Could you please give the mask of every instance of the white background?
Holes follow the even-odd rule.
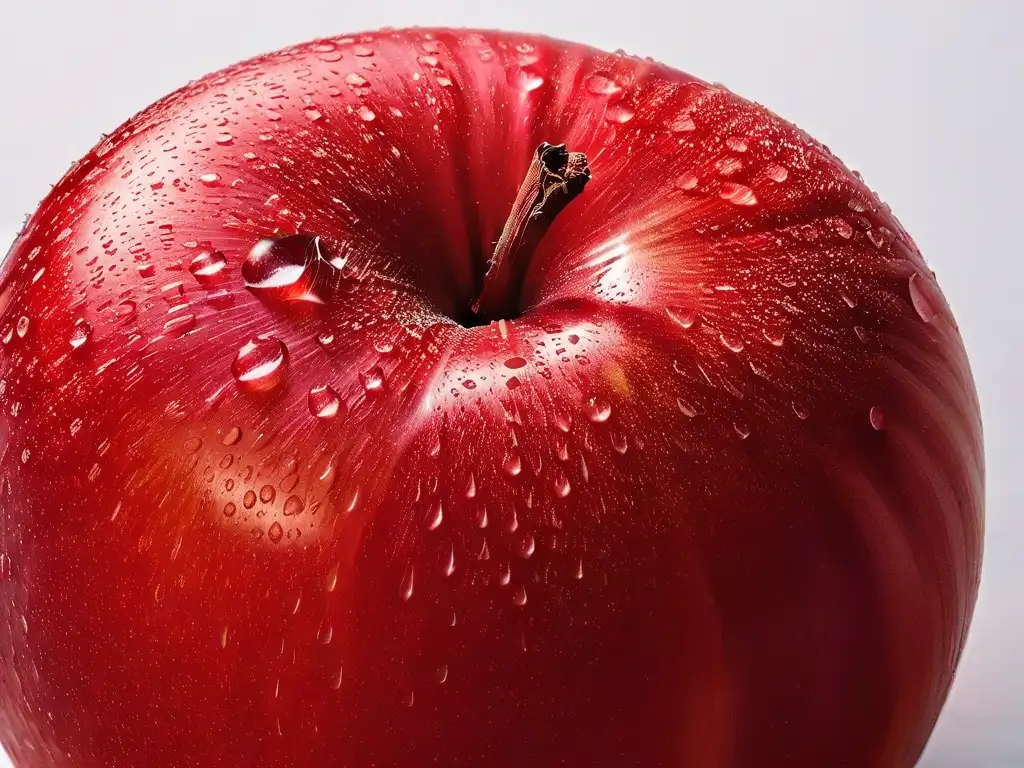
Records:
[[[362,31],[382,26],[451,25],[534,31],[653,57],[709,80],[719,81],[801,125],[857,169],[891,206],[924,251],[958,317],[982,400],[988,460],[988,533],[982,592],[967,650],[951,697],[921,766],[1024,767],[1024,600],[1017,594],[1024,577],[1024,536],[1021,435],[1024,431],[1021,288],[1024,284],[1022,122],[1024,1],[1015,0],[564,0],[174,0],[0,0],[0,254],[52,183],[106,131],[162,95],[192,79],[243,58],[314,37]],[[10,767],[0,752],[0,768]]]

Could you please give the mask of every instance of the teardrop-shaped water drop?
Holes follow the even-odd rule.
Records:
[[[78,349],[84,345],[90,338],[93,330],[91,324],[87,321],[83,319],[76,320],[70,339],[70,344],[73,349]]]
[[[190,272],[201,285],[214,285],[222,278],[227,262],[225,255],[220,251],[204,251],[195,256],[189,266]]]

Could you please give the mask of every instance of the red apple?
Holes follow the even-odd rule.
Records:
[[[184,87],[124,124],[71,169],[32,217],[4,267],[0,289],[0,669],[0,738],[19,768],[420,768],[424,766],[910,766],[922,751],[951,683],[976,598],[983,526],[983,458],[978,403],[958,328],[914,242],[878,198],[824,146],[760,106],[662,64],[535,36],[421,28],[314,42],[240,64]]]

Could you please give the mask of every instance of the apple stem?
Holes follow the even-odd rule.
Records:
[[[473,311],[480,320],[510,319],[518,314],[522,284],[534,252],[551,223],[567,204],[581,193],[591,174],[585,154],[578,152],[568,152],[564,144],[554,145],[544,142],[539,146],[523,181],[490,261],[479,296],[473,305]]]

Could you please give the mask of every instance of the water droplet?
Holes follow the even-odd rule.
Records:
[[[264,503],[272,503],[276,496],[276,492],[272,485],[266,484],[261,487],[259,494],[260,501]]]
[[[283,528],[279,522],[274,522],[270,527],[268,531],[268,538],[275,544],[280,542],[284,534]]]
[[[428,519],[428,525],[427,523],[428,530],[433,531],[440,527],[444,519],[443,506],[439,501],[434,507]]]
[[[190,262],[189,271],[201,285],[211,285],[217,283],[221,277],[227,263],[225,255],[219,251],[202,251]]]
[[[753,191],[747,186],[736,183],[728,182],[723,184],[719,194],[721,198],[739,206],[752,206],[757,204],[757,199]]]
[[[269,390],[277,387],[283,381],[287,360],[287,349],[284,343],[275,337],[267,335],[262,335],[253,338],[240,348],[232,364],[232,374],[238,383],[255,390]]]
[[[129,319],[135,314],[137,307],[136,301],[126,299],[120,302],[116,307],[116,312],[119,318],[123,320]]]
[[[511,390],[514,390],[520,387],[522,383],[518,377],[513,376],[506,380],[506,387]]]
[[[627,437],[624,433],[614,432],[611,435],[611,442],[614,450],[619,453],[624,455],[628,449],[628,442]]]
[[[400,595],[403,600],[408,601],[412,597],[414,590],[414,567],[410,564],[407,568],[402,580],[400,587]]]
[[[526,534],[519,540],[518,551],[519,555],[524,559],[528,559],[532,557],[536,549],[536,542],[534,536],[531,534]]]
[[[455,569],[455,560],[454,547],[451,547],[449,555],[447,561],[444,568],[444,573],[446,577],[450,577],[454,573]]]
[[[884,409],[880,406],[872,406],[869,412],[869,420],[873,429],[877,431],[883,431],[886,427],[886,415]]]
[[[229,629],[226,625],[222,630],[220,640],[221,649],[226,648],[229,638]]]
[[[504,363],[505,367],[512,369],[519,369],[524,367],[527,365],[527,361],[522,357],[516,356],[506,360]]]
[[[592,94],[599,95],[609,95],[617,93],[622,90],[621,86],[617,83],[611,74],[604,72],[596,72],[587,78],[587,88]]]
[[[462,386],[469,390],[474,390],[477,386],[475,380],[471,379],[467,379],[462,382]]]
[[[782,183],[788,178],[789,172],[787,168],[781,165],[772,165],[767,170],[768,177],[777,183]]]
[[[342,684],[343,680],[343,667],[340,665],[337,674],[335,675],[331,685],[334,690],[339,690]]]
[[[519,475],[522,470],[522,461],[520,456],[516,453],[512,451],[506,458],[502,465],[505,472],[509,475],[514,477]]]
[[[352,73],[346,76],[345,81],[351,88],[358,91],[363,89],[367,89],[369,86],[367,79],[357,73]]]
[[[241,430],[236,426],[234,426],[226,433],[222,441],[225,446],[229,446],[237,444],[241,440],[242,434]]]
[[[731,150],[740,153],[746,153],[749,147],[749,142],[745,137],[731,136],[726,139],[725,144]]]
[[[785,339],[785,332],[782,328],[768,327],[762,328],[762,334],[767,341],[774,346],[782,346]]]
[[[219,185],[220,179],[221,177],[216,173],[206,173],[199,177],[202,184],[206,186],[215,186]]]
[[[560,498],[565,498],[571,491],[571,485],[568,479],[562,471],[558,470],[555,475],[552,482],[552,488],[556,496]]]
[[[720,333],[720,342],[729,350],[736,353],[741,352],[744,348],[744,341],[739,337],[724,333]]]
[[[335,389],[328,384],[311,388],[308,395],[308,406],[312,415],[321,419],[331,419],[339,415],[343,409],[341,399]]]
[[[513,598],[514,603],[518,606],[524,606],[527,602],[527,595],[525,587],[526,586],[520,585]]]
[[[330,332],[324,332],[318,333],[317,338],[317,342],[322,346],[330,346],[334,341],[334,334]]]
[[[359,375],[362,386],[367,395],[374,395],[379,393],[384,389],[385,383],[385,376],[381,366],[375,366],[368,371]]]
[[[215,138],[216,144],[224,146],[232,144],[233,140],[232,134],[228,132],[222,132],[217,134]]]
[[[230,517],[234,516],[237,510],[236,505],[232,502],[227,502],[224,507],[223,512],[226,517]]]
[[[688,171],[678,176],[675,181],[674,184],[676,188],[685,191],[691,190],[697,187],[699,182],[698,178],[695,173]]]
[[[357,108],[357,113],[361,120],[366,122],[370,122],[374,120],[376,116],[375,112],[366,106],[364,105]]]
[[[323,117],[323,113],[317,108],[312,106],[304,107],[304,114],[307,119],[312,122],[320,121]]]
[[[909,277],[909,290],[912,304],[919,317],[925,322],[930,322],[938,316],[941,304],[937,292],[937,288],[933,288],[933,283],[919,273],[916,272]],[[19,324],[19,335],[23,335],[20,330],[20,321]]]
[[[520,71],[520,80],[523,91],[527,92],[531,92],[541,87],[545,82],[544,77],[537,73],[527,69]]]
[[[353,45],[352,51],[353,55],[364,58],[373,57],[375,52],[372,47],[362,44]]]
[[[285,502],[283,512],[284,516],[295,516],[302,513],[305,508],[305,504],[299,496],[292,494]]]
[[[835,222],[836,231],[843,239],[850,239],[854,233],[853,227],[844,219],[836,219]]]
[[[605,113],[605,120],[612,123],[619,124],[624,124],[632,120],[635,115],[635,110],[631,107],[623,102],[619,102],[608,107]]]
[[[181,338],[196,327],[197,319],[194,314],[180,314],[165,322],[163,329],[164,333],[173,338]]]
[[[796,402],[792,402],[791,404],[793,412],[799,419],[803,420],[808,418],[809,414],[806,408]]]
[[[586,414],[589,420],[595,423],[601,423],[607,421],[611,414],[611,405],[599,397],[591,397],[587,402],[585,407]]]
[[[23,315],[19,319],[16,326],[16,331],[19,338],[24,338],[28,332],[30,324],[29,318]]]
[[[255,506],[257,499],[256,493],[252,490],[248,490],[244,495],[243,500],[243,506],[247,509],[251,509]]]
[[[93,330],[91,324],[84,319],[78,319],[75,324],[70,339],[70,344],[73,349],[77,349],[83,346],[90,338]]]
[[[554,416],[554,422],[557,428],[566,434],[571,430],[572,422],[572,418],[569,414],[557,413]]]
[[[241,271],[246,287],[259,295],[278,300],[289,301],[297,300],[324,303],[340,280],[345,261],[330,252],[318,236],[299,234],[276,238],[266,238],[258,242],[251,250],[242,264]]]
[[[667,307],[665,311],[669,318],[678,325],[685,329],[691,328],[695,322],[696,314],[692,309],[681,307]]]
[[[684,113],[671,120],[667,123],[667,127],[674,133],[681,133],[694,131],[696,127],[691,116],[688,114]]]
[[[733,426],[736,433],[741,439],[747,439],[751,433],[749,428],[744,424],[740,422],[735,422]]]

